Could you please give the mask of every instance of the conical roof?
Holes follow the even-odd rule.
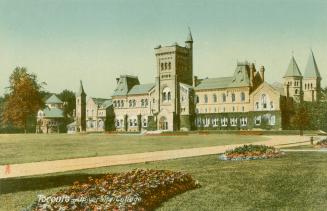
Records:
[[[192,34],[190,29],[189,27],[189,32],[188,36],[186,40],[186,42],[193,42]]]
[[[302,75],[296,62],[294,56],[292,56],[292,57],[286,72],[284,76],[285,77],[301,76],[299,77],[303,76]]]
[[[304,76],[304,77],[309,78],[321,78],[321,76],[317,65],[315,59],[313,52],[311,51],[310,55],[309,56],[305,71]]]
[[[85,95],[86,95],[86,94],[83,87],[82,81],[80,79],[80,86],[79,90],[76,94],[76,96]]]

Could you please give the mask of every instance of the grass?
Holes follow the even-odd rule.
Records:
[[[124,135],[92,134],[80,134],[76,135],[60,134],[16,134],[6,135],[2,134],[0,137],[0,147],[1,151],[0,158],[0,165],[8,164],[34,162],[39,161],[64,159],[86,157],[112,155],[144,152],[165,150],[200,147],[244,143],[265,140],[266,138],[258,136],[247,136],[220,134],[206,135],[198,135],[196,134],[180,136],[156,136]]]
[[[35,199],[37,194],[46,194],[56,192],[61,188],[66,187],[71,184],[76,180],[86,180],[88,176],[98,176],[108,172],[117,172],[128,171],[134,168],[142,168],[165,169],[188,172],[201,183],[202,187],[179,195],[163,203],[157,210],[239,210],[326,210],[327,186],[327,157],[326,153],[305,152],[292,152],[281,158],[266,160],[244,161],[221,161],[214,155],[146,163],[91,169],[79,171],[24,178],[8,179],[0,180],[0,202],[0,210],[18,210],[29,205]]]

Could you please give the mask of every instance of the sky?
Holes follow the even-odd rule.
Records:
[[[181,0],[35,0],[0,0],[0,95],[7,92],[9,76],[16,66],[27,67],[28,71],[37,74],[39,81],[47,83],[45,90],[58,93],[65,89],[78,91],[79,80],[83,80],[84,88],[88,96],[109,98],[115,88],[116,78],[123,74],[137,75],[142,84],[154,82],[156,71],[154,49],[157,45],[170,45],[176,41],[183,46],[188,33],[188,26],[191,29],[194,41],[193,71],[199,78],[229,76],[233,74],[237,61],[246,61],[255,62],[257,66],[264,65],[266,70],[265,77],[268,82],[281,81],[293,54],[303,74],[311,48],[312,49],[322,76],[322,85],[327,87],[327,0],[321,0]]]

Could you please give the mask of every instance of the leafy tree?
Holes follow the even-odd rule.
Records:
[[[24,129],[25,134],[26,132],[28,119],[36,115],[37,111],[44,106],[40,92],[42,88],[45,83],[39,83],[35,74],[28,73],[26,68],[22,67],[16,67],[11,75],[9,79],[10,85],[8,88],[9,92],[8,97],[5,98],[4,108],[2,118],[3,122],[7,124],[11,123],[13,125]]]
[[[296,106],[295,115],[293,116],[292,123],[295,127],[295,128],[300,130],[300,135],[303,135],[303,130],[306,129],[307,125],[309,125],[310,121],[309,114],[307,107],[301,104],[300,104]]]
[[[64,103],[64,113],[65,117],[70,118],[70,119],[73,118],[75,106],[75,93],[72,91],[66,89],[59,93],[58,96]]]

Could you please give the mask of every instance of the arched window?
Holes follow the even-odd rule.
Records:
[[[245,93],[243,91],[241,94],[241,101],[245,101]]]
[[[164,63],[161,63],[161,70],[164,70]]]
[[[148,105],[148,99],[145,99],[145,107],[149,106]]]
[[[171,62],[169,62],[168,65],[168,69],[171,69]]]
[[[136,100],[133,100],[133,107],[136,107]]]
[[[213,94],[213,102],[217,102],[217,95],[215,94]]]
[[[141,99],[141,106],[144,107],[145,105],[144,99]]]
[[[226,94],[224,94],[226,93],[222,94],[222,101],[225,102],[226,102]]]
[[[165,68],[164,68],[166,71],[167,67],[167,63],[165,63]]]
[[[171,101],[171,92],[169,87],[165,87],[163,90],[162,97],[163,95],[163,100],[164,102],[169,101],[167,102]]]
[[[265,108],[263,109],[267,108],[267,99],[265,94],[262,94],[261,98],[261,102],[262,108]]]
[[[313,88],[313,84],[311,82],[311,90]]]
[[[298,94],[298,90],[296,88],[295,90],[295,94]]]
[[[307,84],[305,84],[305,91],[307,88]]]
[[[121,107],[124,107],[124,102],[125,101],[121,100]]]
[[[204,99],[205,103],[208,103],[208,96],[206,95],[204,95]]]
[[[132,107],[133,105],[132,100],[129,100],[129,107]]]
[[[235,95],[236,94],[232,93],[232,102],[235,102]]]
[[[119,105],[117,105],[119,109],[120,107],[120,101],[118,99],[117,104]]]
[[[199,103],[199,98],[196,94],[195,98],[195,102],[198,103]]]

